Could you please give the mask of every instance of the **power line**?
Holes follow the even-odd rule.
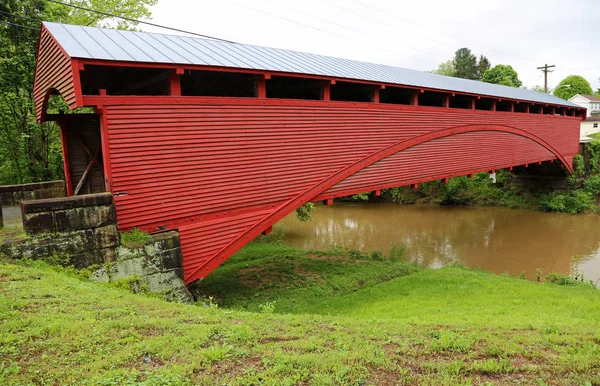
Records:
[[[390,53],[410,59],[419,61],[430,64],[438,64],[429,61],[413,57],[372,44],[366,43],[362,41],[354,40],[345,36],[310,25],[299,22],[295,20],[286,18],[263,10],[258,9],[242,4],[236,2],[231,0],[224,0],[241,7],[245,8],[277,18],[295,24],[308,28],[337,37],[343,39],[347,40],[354,43],[357,43],[372,47]]]
[[[10,22],[6,20],[0,20],[0,23],[4,23],[10,25],[26,29],[37,31],[41,30],[40,29],[19,24]]]
[[[355,32],[361,34],[365,36],[381,39],[379,36],[372,34],[367,33],[347,26],[327,19],[322,18],[306,12],[299,10],[277,2],[272,0],[263,0],[265,1],[304,15],[308,16],[327,23]],[[424,52],[429,54],[441,56],[446,58],[446,55],[442,54],[421,49],[421,48],[414,47],[402,44],[398,44],[405,47],[416,50]],[[394,42],[397,44],[399,42]]]
[[[10,16],[11,16],[34,22],[41,23],[41,20],[31,18],[8,12],[0,10],[0,13],[3,14]]]
[[[482,45],[460,38],[458,38],[436,30],[422,24],[406,19],[400,17],[394,14],[389,13],[371,5],[363,3],[357,0],[350,0],[365,7],[370,8],[386,15],[397,19],[420,27],[431,31],[438,34],[458,41],[462,41],[466,43],[480,47],[486,49]],[[518,59],[527,61],[534,62],[533,60],[521,57],[498,50],[492,48],[488,48],[489,50],[497,52],[501,54],[511,56]],[[428,39],[437,42],[441,44],[448,45],[447,43],[443,43],[432,39]],[[414,34],[418,36],[420,35]]]
[[[91,12],[114,18],[118,18],[132,22],[143,24],[174,31],[189,34],[212,39],[225,42],[232,43],[236,43],[236,42],[207,35],[197,33],[175,28],[135,19],[117,15],[106,12],[96,10],[72,4],[62,2],[54,0],[46,0],[48,1],[57,4]]]

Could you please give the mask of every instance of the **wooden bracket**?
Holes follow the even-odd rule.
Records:
[[[411,188],[416,190],[417,188],[418,190],[419,184],[417,183],[413,184],[410,185]]]
[[[273,229],[271,225],[270,227],[269,227],[261,233],[263,234],[261,235],[267,235],[271,233]]]
[[[323,200],[323,205],[328,206],[334,205],[333,204],[333,198],[331,198]]]

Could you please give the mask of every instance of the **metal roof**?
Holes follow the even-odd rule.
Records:
[[[67,53],[70,57],[79,58],[135,62],[158,63],[190,65],[202,65],[315,75],[386,83],[460,92],[544,103],[578,107],[578,105],[551,95],[529,90],[445,76],[391,66],[281,49],[226,42],[193,37],[100,28],[45,22],[45,26]]]

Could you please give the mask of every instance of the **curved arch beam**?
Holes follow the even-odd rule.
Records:
[[[319,182],[285,203],[251,227],[248,231],[236,238],[212,258],[203,265],[195,269],[186,280],[190,282],[201,278],[200,272],[209,273],[244,245],[295,209],[346,178],[371,165],[393,154],[423,143],[437,139],[459,134],[475,132],[497,131],[517,135],[528,139],[543,147],[555,155],[571,173],[572,168],[564,157],[551,145],[539,137],[520,129],[508,126],[492,125],[466,125],[432,132],[398,142],[373,153],[340,170]]]

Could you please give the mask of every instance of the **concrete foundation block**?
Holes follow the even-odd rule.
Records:
[[[89,230],[81,230],[79,231],[71,232],[59,234],[54,236],[53,241],[54,247],[56,252],[62,254],[75,255],[95,250],[94,235],[93,231]]]
[[[82,253],[70,256],[69,261],[69,265],[71,265],[78,269],[83,269],[95,265],[100,265],[104,263],[104,257],[100,251],[93,250],[91,251],[86,251]]]
[[[119,246],[120,242],[120,235],[116,225],[109,225],[94,229],[94,234],[96,249],[101,249]]]
[[[54,219],[54,216],[52,212],[40,212],[38,213],[34,213],[28,214],[24,213],[22,214],[23,226],[25,232],[29,235],[41,234],[46,233],[55,233],[57,232]]]

